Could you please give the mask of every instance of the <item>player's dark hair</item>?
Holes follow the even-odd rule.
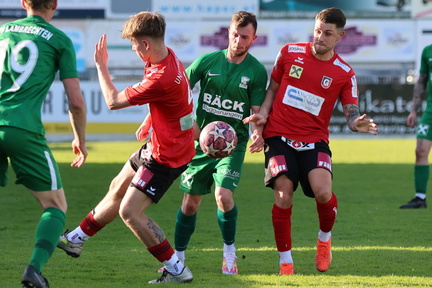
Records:
[[[232,16],[231,23],[235,23],[236,27],[236,28],[241,27],[245,27],[250,24],[252,24],[255,34],[257,30],[257,23],[256,16],[254,13],[243,11],[239,11]]]
[[[52,5],[53,5],[55,0],[24,0],[25,4],[29,7],[34,10],[46,10],[51,9]]]
[[[165,18],[162,14],[155,12],[144,11],[131,16],[129,20],[124,23],[121,38],[131,38],[131,37],[135,38],[139,37],[146,36],[154,38],[164,38],[166,26]]]
[[[346,23],[346,17],[342,11],[338,8],[337,8],[331,7],[333,8],[328,8],[321,11],[316,15],[315,20],[319,20],[325,23],[334,24],[335,24],[337,28],[344,28]]]

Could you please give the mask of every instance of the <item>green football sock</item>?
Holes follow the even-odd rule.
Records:
[[[416,165],[414,171],[415,187],[416,193],[422,193],[426,194],[428,180],[429,178],[429,172],[430,170],[429,165]]]
[[[33,266],[37,272],[41,273],[44,265],[48,260],[51,256],[59,240],[59,238],[64,228],[66,215],[63,211],[57,208],[51,207],[45,210],[42,215],[36,229],[35,234],[35,244],[32,255],[29,265]]]
[[[175,250],[180,251],[184,251],[186,250],[191,237],[194,232],[196,224],[197,214],[196,212],[194,215],[188,216],[182,213],[181,208],[179,208],[176,219],[175,234]]]
[[[220,229],[222,233],[223,240],[226,245],[230,245],[234,243],[235,242],[236,230],[236,226],[237,220],[238,210],[236,205],[235,204],[232,210],[225,213],[219,209],[217,209],[217,214],[218,222]]]

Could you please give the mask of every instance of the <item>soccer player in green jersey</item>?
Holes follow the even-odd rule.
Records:
[[[184,193],[182,205],[177,214],[175,230],[175,249],[179,259],[185,261],[185,251],[196,226],[197,212],[203,196],[210,193],[212,185],[215,184],[215,197],[217,205],[217,217],[223,240],[223,255],[222,274],[237,274],[235,239],[237,218],[238,211],[233,198],[233,194],[239,183],[247,144],[249,137],[249,126],[242,123],[242,119],[250,115],[251,111],[258,111],[264,98],[267,81],[267,73],[265,67],[254,57],[247,52],[256,39],[257,22],[255,14],[242,11],[233,14],[228,32],[229,36],[228,48],[201,56],[192,63],[186,70],[192,88],[199,82],[200,90],[196,108],[196,123],[200,130],[210,122],[218,120],[228,123],[235,129],[238,136],[238,144],[236,149],[230,156],[220,159],[213,159],[205,155],[196,142],[196,153],[188,169],[182,174],[180,188]],[[261,138],[262,146],[249,151],[260,152],[264,144]],[[256,137],[256,130],[252,126],[252,137]]]
[[[72,150],[77,156],[70,166],[79,167],[83,165],[87,156],[85,141],[86,111],[78,77],[75,52],[71,41],[64,33],[48,23],[52,18],[57,7],[57,0],[22,0],[21,4],[27,11],[27,17],[0,26],[0,186],[6,186],[8,179],[7,171],[9,161],[16,175],[16,184],[23,184],[37,200],[42,208],[43,212],[36,229],[35,243],[30,261],[23,274],[21,283],[26,287],[49,287],[48,282],[41,274],[44,265],[52,255],[64,227],[67,204],[58,167],[45,138],[45,132],[41,118],[41,107],[58,70],[66,92],[69,106],[69,114],[74,136],[72,143]]]
[[[432,146],[432,131],[431,127],[432,121],[432,91],[431,87],[432,83],[432,63],[430,60],[432,57],[432,45],[424,47],[421,57],[419,76],[413,90],[413,100],[412,109],[407,119],[407,126],[412,127],[416,126],[417,117],[417,113],[421,108],[423,100],[427,90],[427,105],[417,127],[417,135],[416,133],[417,143],[415,153],[414,179],[415,197],[407,203],[400,206],[401,209],[423,208],[427,208],[426,199],[426,193],[430,170],[428,157]],[[429,84],[429,89],[426,88]]]

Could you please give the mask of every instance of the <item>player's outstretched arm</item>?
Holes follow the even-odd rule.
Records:
[[[86,109],[84,99],[82,95],[79,80],[78,78],[67,78],[62,80],[68,100],[69,111],[69,115],[70,121],[74,136],[74,140],[72,142],[72,149],[74,154],[77,155],[73,162],[71,164],[72,167],[81,167],[85,162],[88,154],[86,146]]]
[[[110,110],[116,110],[131,106],[127,99],[124,91],[119,92],[113,83],[111,77],[107,64],[108,59],[107,40],[107,35],[103,34],[100,38],[98,42],[95,46],[94,59],[95,64],[98,74],[99,83],[107,106]]]
[[[350,129],[351,130],[355,132],[369,133],[373,135],[378,135],[377,130],[378,131],[377,125],[374,121],[374,120],[369,118],[368,119],[366,114],[360,115],[359,110],[357,105],[351,104],[346,104],[348,105],[343,105],[343,108],[347,123]]]

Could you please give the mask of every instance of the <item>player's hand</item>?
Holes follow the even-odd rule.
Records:
[[[98,44],[97,42],[95,46],[94,61],[96,65],[97,66],[106,65],[106,64],[108,60],[108,56],[107,45],[106,34],[103,34],[100,38]]]
[[[369,118],[370,119],[365,118],[368,116],[365,114],[363,114],[363,115],[355,119],[354,123],[357,131],[359,132],[373,134],[371,135],[375,135],[379,134],[376,132],[378,131],[377,124],[375,124],[374,120]]]
[[[201,131],[201,130],[195,120],[193,123],[194,136],[194,140],[199,140],[200,135]]]
[[[259,114],[253,114],[243,119],[243,123],[246,124],[253,122],[257,124],[258,125],[262,125],[266,124],[267,120],[267,117],[263,115],[258,113]]]
[[[252,143],[251,144],[249,147],[250,154],[251,153],[255,153],[260,152],[263,150],[264,144],[264,140],[262,136],[258,131],[254,131],[251,136]]]
[[[72,142],[72,149],[74,154],[77,155],[73,162],[71,164],[72,167],[80,168],[85,162],[88,154],[86,146],[81,144],[82,143],[78,143],[78,141],[74,139]]]
[[[414,111],[410,112],[410,113],[407,118],[407,122],[406,120],[407,126],[408,126],[412,128],[416,125],[417,117],[417,115],[415,111]]]
[[[140,126],[135,133],[137,141],[141,141],[139,142],[146,140],[149,135],[149,131],[152,125],[152,122],[150,114],[149,117],[148,115]]]

